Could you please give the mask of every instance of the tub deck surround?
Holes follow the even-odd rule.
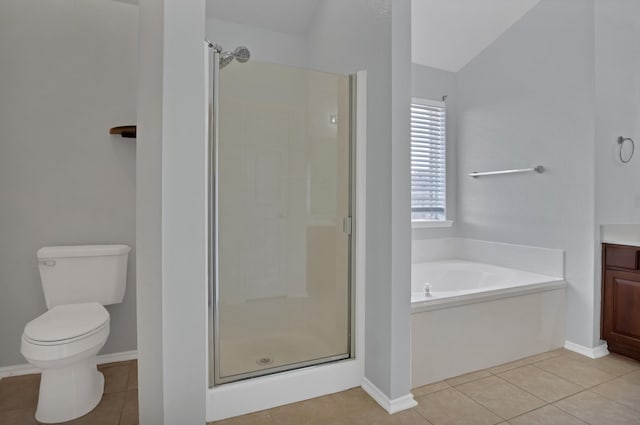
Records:
[[[636,246],[640,246],[640,224],[607,224],[601,225],[600,229],[601,243],[607,243],[621,245]]]
[[[491,367],[562,347],[565,342],[565,315],[566,283],[564,279],[564,253],[559,250],[453,238],[441,240],[414,241],[412,272],[412,387],[421,386],[462,374]],[[430,295],[425,295],[424,286],[429,283]]]
[[[434,261],[455,259],[487,264],[551,276],[565,277],[564,260],[564,251],[559,249],[546,248],[462,238],[442,238],[438,239],[421,239],[412,241],[412,264]]]

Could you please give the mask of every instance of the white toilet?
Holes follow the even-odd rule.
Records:
[[[45,423],[64,422],[87,414],[100,402],[104,387],[104,377],[96,368],[96,355],[105,343],[109,334],[110,316],[103,306],[122,302],[125,293],[127,260],[130,247],[123,245],[89,245],[83,246],[42,247],[37,254],[41,279],[48,311],[27,324],[22,335],[21,352],[28,362],[42,370],[38,403],[35,415],[37,421]]]

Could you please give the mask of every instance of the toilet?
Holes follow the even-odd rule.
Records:
[[[72,246],[42,247],[37,253],[40,275],[48,311],[27,324],[22,335],[21,353],[29,363],[41,370],[41,378],[38,402],[35,417],[39,423],[56,423],[71,420],[87,414],[101,401],[104,387],[104,377],[96,368],[96,355],[105,343],[109,334],[110,316],[103,306],[122,302],[126,286],[127,257],[131,247],[124,245],[84,245]]]

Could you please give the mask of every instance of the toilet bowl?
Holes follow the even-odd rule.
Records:
[[[85,415],[97,405],[102,397],[104,381],[103,375],[96,369],[96,355],[105,343],[109,333],[109,314],[103,306],[97,303],[82,303],[56,306],[27,324],[22,336],[21,351],[27,361],[42,370],[39,398],[35,416],[39,422],[50,423],[62,422]]]
[[[57,423],[72,420],[88,413],[100,402],[104,388],[104,377],[97,369],[97,354],[107,341],[110,329],[110,315],[103,306],[122,302],[125,292],[127,257],[130,248],[125,245],[90,245],[84,246],[46,247],[38,250],[38,263],[46,302],[48,310],[25,326],[21,342],[21,353],[29,363],[41,370],[41,379],[35,418],[40,423]]]

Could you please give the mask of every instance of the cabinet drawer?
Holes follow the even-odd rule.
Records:
[[[605,245],[605,265],[608,267],[614,267],[632,270],[638,270],[638,249],[631,247]]]

